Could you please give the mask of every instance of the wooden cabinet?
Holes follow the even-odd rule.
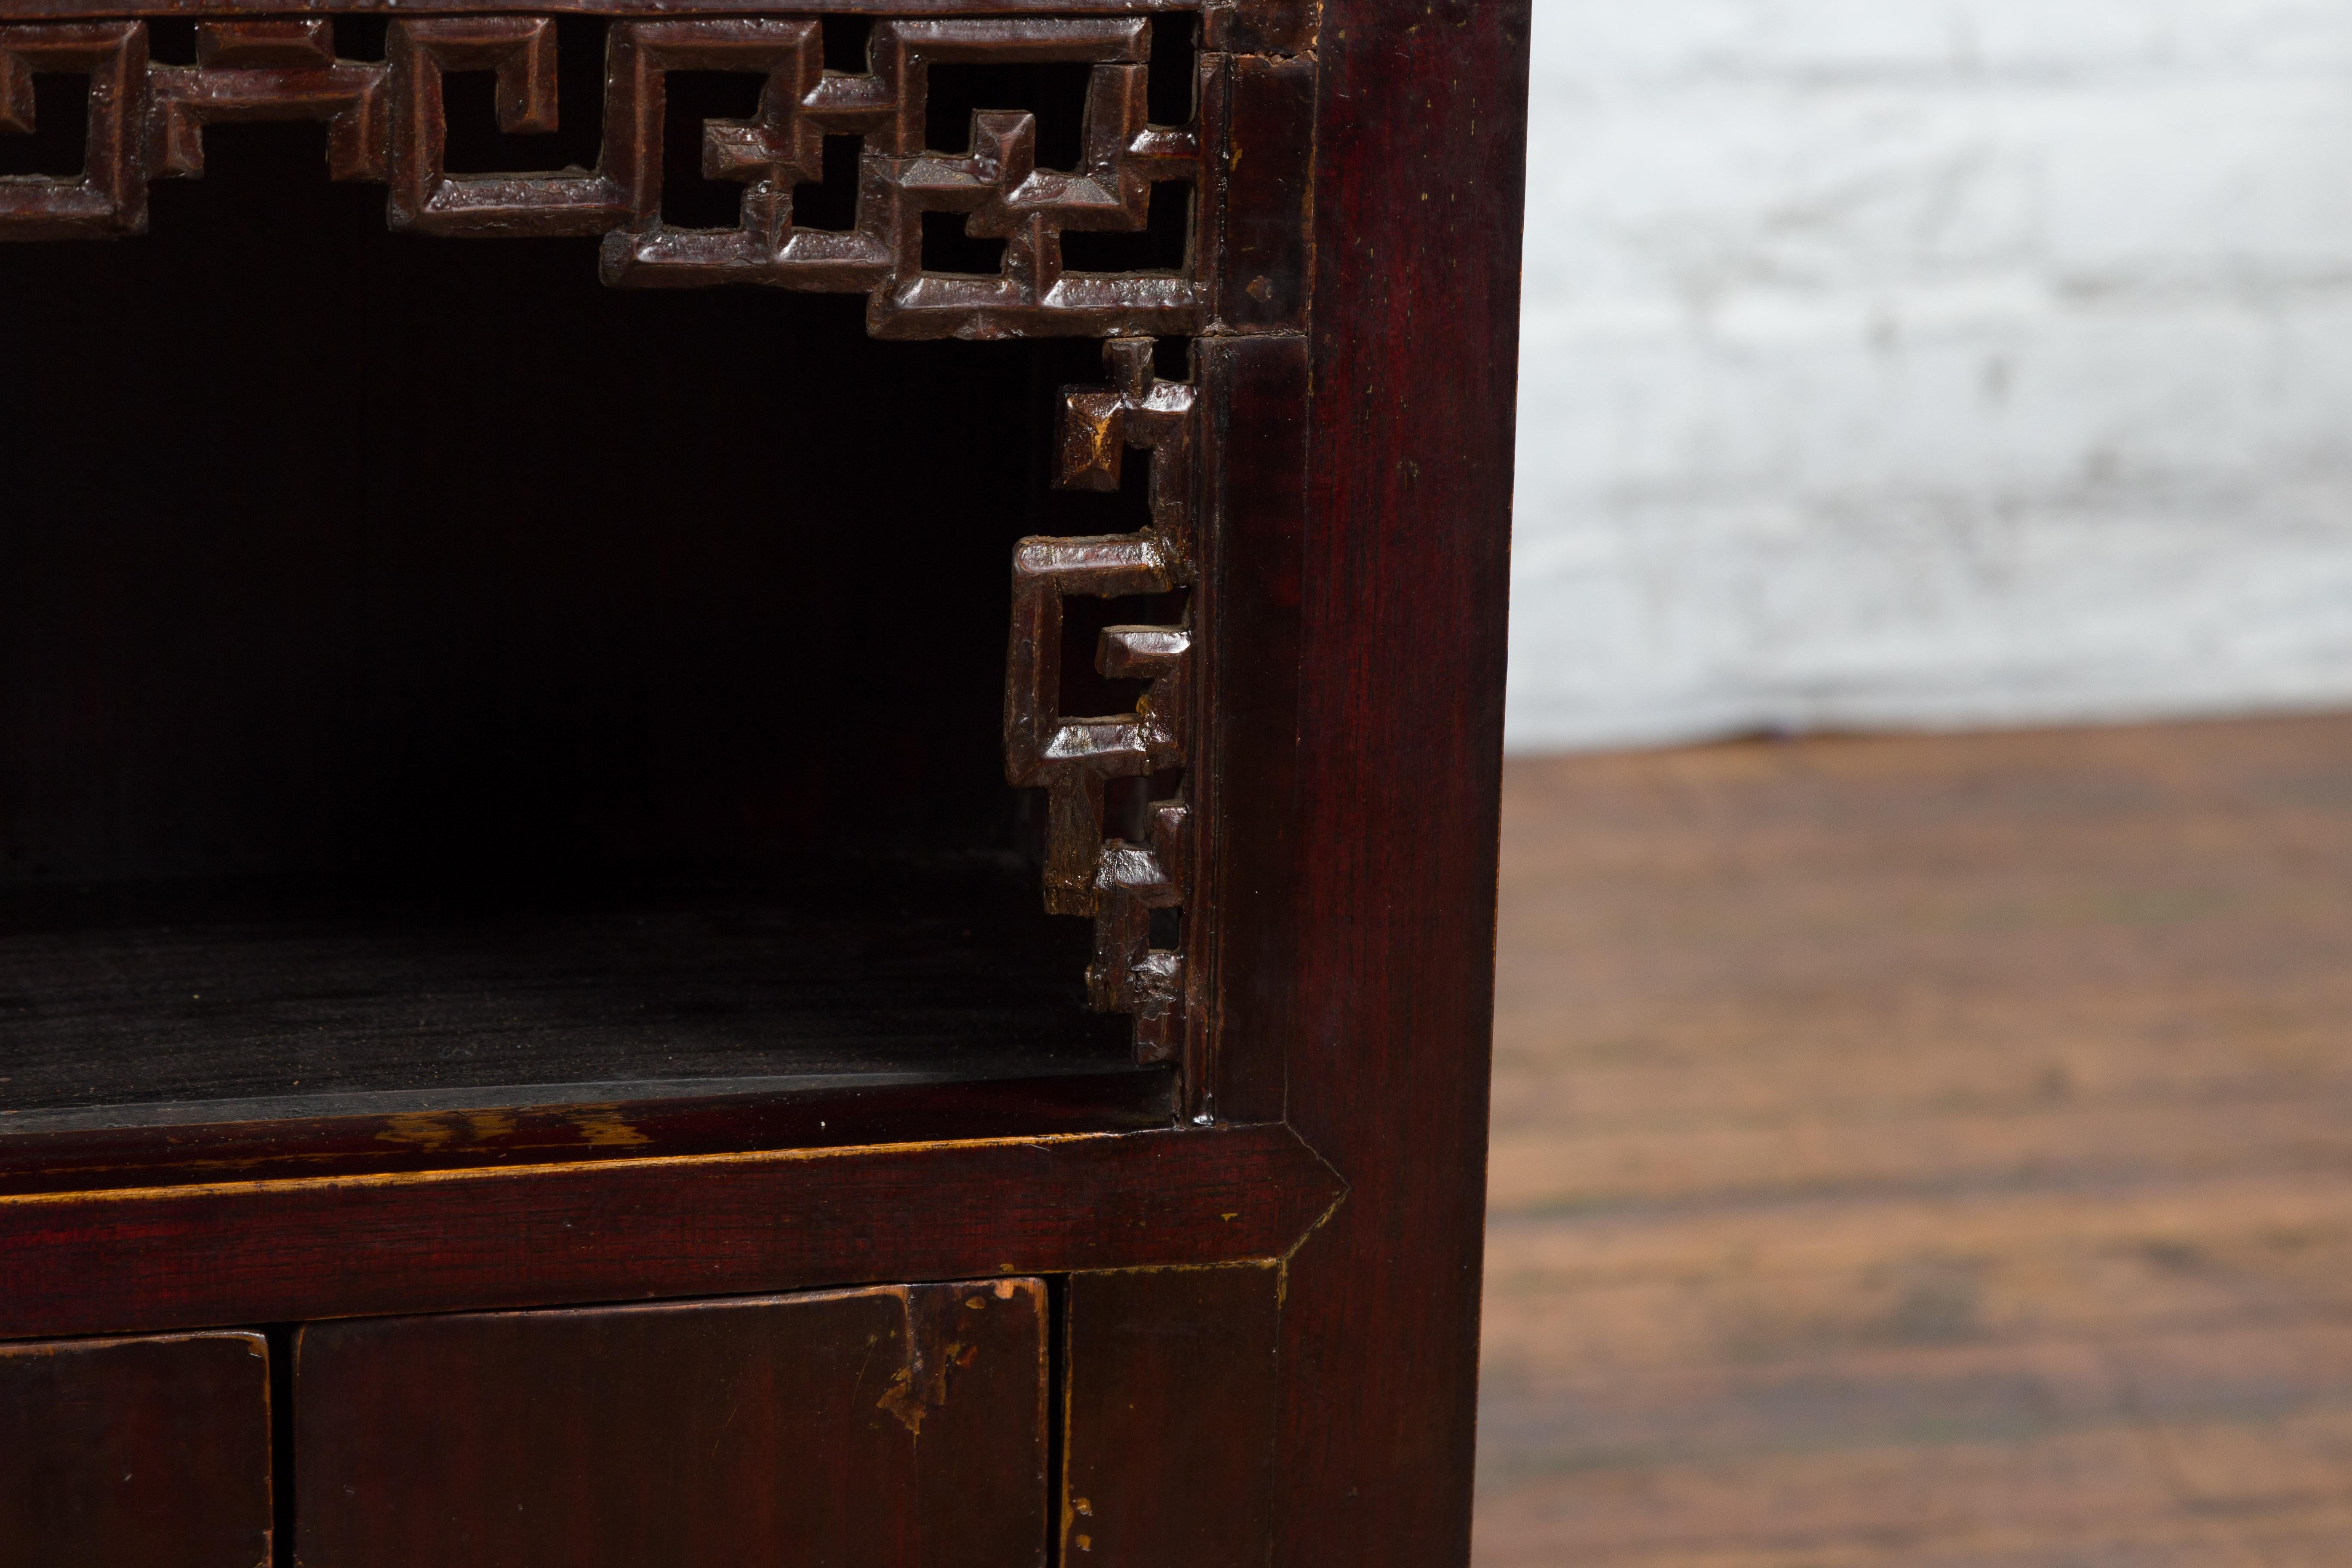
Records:
[[[272,1446],[268,1347],[259,1333],[215,1332],[186,1335],[0,1344],[0,1563],[11,1568],[57,1568],[68,1564],[105,1564],[107,1568],[267,1568],[272,1560]]]
[[[278,1557],[331,1568],[423,1562],[806,1561],[1445,1565],[1467,1552],[1508,535],[1527,0],[585,0],[492,8],[449,0],[0,0],[0,1343],[261,1331],[279,1368]],[[61,1370],[58,1394],[89,1415],[54,1463],[100,1476],[141,1389]],[[982,1350],[939,1405],[876,1378],[930,1386],[945,1343]],[[201,1510],[169,1550],[213,1551]],[[184,1419],[255,1422],[209,1396]]]
[[[1047,1519],[1047,1298],[1041,1280],[999,1280],[634,1307],[364,1321],[307,1326],[295,1343],[296,1560],[309,1568],[392,1568],[451,1557],[485,1568],[751,1568],[782,1560],[820,1568],[1016,1568],[1045,1562]]]

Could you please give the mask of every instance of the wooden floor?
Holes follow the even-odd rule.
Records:
[[[1692,1565],[1696,1568],[2338,1568],[2352,1563],[2352,719],[1959,738],[1823,740],[1514,764],[1507,793],[1476,1563],[1480,1568]]]

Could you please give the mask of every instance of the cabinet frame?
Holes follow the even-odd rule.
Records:
[[[1203,410],[1202,575],[1218,619],[1195,684],[1207,754],[1197,867],[1214,908],[1192,962],[1196,1096],[1181,1126],[1140,1131],[320,1177],[282,1176],[0,1194],[0,1338],[121,1333],[379,1313],[666,1299],[929,1279],[1277,1260],[1282,1269],[1272,1560],[1286,1564],[1430,1564],[1466,1561],[1475,1406],[1524,150],[1528,0],[1244,0],[1208,7],[1205,40],[1253,89],[1228,122],[1236,147],[1265,132],[1265,157],[1241,156],[1202,221],[1211,316],[1197,340]],[[1184,8],[1152,0],[803,2],[791,14],[1134,16]],[[336,5],[0,0],[0,26],[135,15],[328,14]],[[584,3],[531,9],[620,15],[628,7]],[[695,3],[690,11],[759,16],[766,7]]]

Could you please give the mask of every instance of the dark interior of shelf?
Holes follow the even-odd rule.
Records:
[[[257,1101],[311,1116],[541,1103],[557,1088],[576,1098],[641,1100],[801,1079],[904,1082],[1118,1071],[1130,1065],[1126,1026],[1077,1005],[1086,928],[1041,914],[1030,870],[1010,858],[818,868],[761,885],[458,900],[394,887],[131,886],[15,900],[0,944],[0,1131],[123,1124],[153,1119],[143,1108],[169,1104],[177,1121],[250,1118]]]
[[[1000,734],[1010,545],[1024,534],[1121,532],[1144,520],[1140,453],[1118,495],[1051,491],[1045,469],[1057,386],[1101,378],[1091,342],[880,343],[865,336],[861,300],[758,289],[610,290],[598,283],[594,240],[430,239],[386,232],[381,186],[331,184],[316,124],[214,125],[203,180],[157,182],[146,237],[0,248],[10,368],[0,388],[0,1121],[131,1125],[169,1105],[197,1121],[315,1095],[310,1113],[562,1093],[618,1100],[761,1085],[1115,1077],[1129,1065],[1126,1022],[1084,1010],[1087,923],[1042,914],[1036,875],[1043,803],[1003,784]],[[596,143],[593,40],[567,23],[562,134],[520,139],[466,131],[475,167],[557,167]],[[1134,692],[1092,673],[1087,624],[1165,617],[1171,604],[1106,603],[1075,616],[1066,710],[1118,711]],[[720,210],[740,189],[701,183],[688,121],[721,110],[740,82],[675,88],[672,188]]]

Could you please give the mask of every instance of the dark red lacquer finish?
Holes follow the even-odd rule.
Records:
[[[499,128],[511,133],[552,132],[558,124],[554,24],[547,16],[394,20],[381,62],[340,58],[325,18],[201,22],[194,66],[152,63],[143,22],[0,26],[0,132],[34,130],[29,78],[39,71],[83,73],[93,83],[84,173],[26,178],[0,188],[0,240],[134,235],[147,229],[146,182],[203,175],[205,126],[236,121],[305,120],[324,122],[331,178],[390,184],[392,225],[447,237],[604,235],[603,275],[614,285],[656,287],[740,283],[867,295],[869,329],[883,338],[1194,330],[1202,321],[1202,289],[1181,274],[1083,273],[1063,264],[1065,234],[1143,229],[1156,183],[1201,184],[1198,127],[1150,125],[1145,100],[1151,29],[1143,18],[1035,17],[883,20],[871,30],[866,73],[827,72],[818,21],[809,16],[616,21],[608,38],[602,155],[594,171],[454,175],[446,170],[443,78],[451,71],[494,70]],[[1035,116],[1016,110],[977,114],[968,153],[947,154],[926,145],[926,86],[935,67],[1077,62],[1090,68],[1080,168],[1066,172],[1037,168]],[[663,221],[664,81],[674,71],[731,71],[766,79],[752,118],[706,123],[700,157],[705,176],[745,185],[739,228],[679,230]],[[806,230],[793,222],[793,187],[821,182],[825,136],[856,136],[863,148],[853,226]],[[1005,244],[995,277],[940,273],[923,265],[924,218],[953,214],[969,236]]]
[[[271,1407],[268,1347],[259,1334],[228,1332],[182,1336],[79,1341],[0,1347],[0,1563],[34,1568],[69,1563],[106,1564],[110,1568],[268,1568],[272,1550]]]
[[[1353,1184],[1348,1205],[1293,1263],[1285,1313],[1284,1498],[1276,1561],[1288,1564],[1458,1563],[1467,1556],[1491,1014],[1528,8],[1524,0],[1443,0],[1414,5],[1328,0],[1318,93],[1312,416],[1300,632],[1300,710],[1294,916],[1318,928],[1298,945],[1289,994],[1288,1118]]]
[[[1137,1568],[1178,1568],[1258,1560],[1270,1539],[1275,1505],[1275,1431],[1279,1394],[1276,1342],[1281,1281],[1278,1266],[1248,1266],[1083,1274],[1072,1279],[1066,1314],[1065,1464],[1059,1524],[1062,1563],[1113,1562]]]
[[[792,681],[699,727],[765,736],[743,777],[797,781],[791,832],[624,803],[581,837],[604,857],[516,861],[562,895],[559,871],[590,884],[635,854],[664,876],[761,860],[758,887],[697,890],[694,918],[738,933],[725,985],[618,984],[524,932],[519,967],[452,1008],[439,971],[387,966],[375,924],[334,949],[336,973],[404,975],[382,998],[335,996],[341,1060],[402,1066],[402,1029],[488,1017],[529,1067],[543,1005],[549,1063],[627,996],[637,1032],[599,1036],[594,1070],[338,1082],[331,1095],[298,1080],[297,1040],[176,1121],[169,1105],[109,1120],[110,1100],[16,1104],[0,1086],[0,1354],[64,1356],[59,1337],[264,1325],[303,1359],[279,1394],[279,1529],[312,1567],[778,1560],[799,1518],[815,1562],[1437,1566],[1467,1560],[1510,490],[1528,0],[583,0],[489,15],[457,1],[0,0],[0,144],[58,136],[72,102],[81,162],[0,177],[0,239],[167,245],[182,202],[221,183],[239,121],[294,121],[325,153],[324,175],[382,189],[373,245],[542,258],[605,301],[839,311],[846,342],[731,367],[727,406],[766,403],[779,385],[856,412],[800,444],[702,411],[633,460],[664,470],[644,572],[687,571],[689,541],[719,506],[813,541],[807,581],[776,584],[772,615],[793,623],[859,599],[927,608],[811,641]],[[512,592],[559,579],[571,537],[534,509],[593,514],[604,460],[593,434],[520,440],[495,412],[394,464],[532,475],[467,526],[542,556]],[[929,679],[1005,653],[1001,725],[993,711],[947,749],[982,766],[953,776]],[[585,574],[631,650],[691,649],[719,633],[688,609],[637,612],[622,568]],[[397,400],[404,416],[436,389],[360,355],[286,373],[308,397]],[[301,916],[180,949],[278,984],[307,951]],[[999,380],[956,394],[968,416],[908,409],[960,372],[845,368],[854,351],[981,356]],[[596,677],[557,684],[601,745],[628,660],[582,655]],[[478,148],[601,128],[556,166],[488,173]],[[9,746],[71,750],[89,716],[27,702]],[[770,1027],[761,1071],[712,1077],[740,1042],[698,1033],[722,999],[751,1039]],[[698,364],[751,357],[722,310],[662,342],[702,344]],[[382,476],[305,458],[325,513]],[[273,845],[263,813],[194,813],[240,853]],[[163,941],[158,925],[77,948],[79,976]],[[871,780],[880,845],[824,843]],[[110,1042],[178,1007],[87,1005]],[[408,563],[420,619],[446,604],[504,624]],[[907,506],[908,471],[989,494]],[[0,801],[6,877],[37,860]],[[500,735],[435,754],[466,777]],[[591,765],[558,746],[528,755],[550,778]],[[746,283],[785,294],[607,293]],[[814,544],[872,535],[887,552],[822,554]],[[824,507],[805,503],[808,469],[835,466]],[[443,965],[447,932],[397,929]],[[1032,955],[1064,990],[986,955]],[[897,950],[919,940],[947,957],[925,969]]]
[[[1041,1280],[1005,1279],[647,1307],[354,1321],[303,1329],[295,1349],[296,1561],[308,1568],[402,1568],[457,1552],[485,1568],[637,1568],[660,1562],[750,1568],[780,1561],[891,1568],[1039,1568],[1046,1558],[1047,1300]]]

